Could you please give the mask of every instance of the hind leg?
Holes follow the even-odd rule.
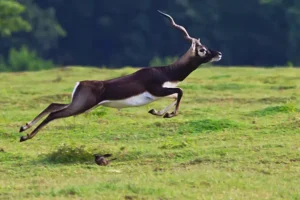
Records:
[[[27,123],[23,126],[21,126],[19,132],[22,132],[28,129],[35,124],[42,118],[46,115],[52,112],[60,110],[66,107],[67,105],[68,107],[68,104],[52,103],[37,116],[31,121]]]
[[[97,100],[97,94],[95,94],[91,88],[87,86],[83,86],[79,85],[76,90],[73,97],[71,104],[65,107],[60,110],[52,112],[29,134],[20,138],[20,142],[22,142],[32,138],[45,126],[50,122],[57,119],[64,118],[71,116],[78,115],[87,111],[97,106],[99,100]]]
[[[47,116],[45,120],[44,120],[29,134],[26,135],[28,136],[23,136],[20,138],[20,142],[22,142],[32,138],[38,133],[40,129],[41,129],[45,126],[50,122],[57,119],[61,118],[65,118],[71,116],[78,115],[94,107],[95,105],[95,104],[87,106],[88,105],[82,104],[78,104],[74,103],[73,105],[72,103],[67,107],[62,109],[51,113]]]

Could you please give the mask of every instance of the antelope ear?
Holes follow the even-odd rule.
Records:
[[[201,46],[200,38],[197,39],[198,44],[200,44]]]

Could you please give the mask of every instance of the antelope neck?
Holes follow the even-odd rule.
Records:
[[[179,60],[167,67],[168,73],[168,75],[172,81],[182,81],[192,72],[198,68],[198,66],[202,64],[198,57],[194,57],[196,56],[191,56],[191,52],[189,51],[184,55],[179,59]]]

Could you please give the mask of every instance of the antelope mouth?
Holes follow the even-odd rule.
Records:
[[[214,57],[211,59],[211,62],[216,62],[221,60],[222,59],[222,55],[218,55]]]

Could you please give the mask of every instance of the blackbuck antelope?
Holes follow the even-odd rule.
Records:
[[[201,64],[220,60],[222,56],[221,52],[209,49],[200,43],[200,39],[192,38],[183,26],[176,24],[171,16],[160,11],[159,12],[164,16],[169,19],[173,27],[183,32],[185,39],[191,42],[191,46],[185,54],[174,63],[166,66],[154,67],[149,67],[143,68],[130,75],[103,81],[91,80],[77,82],[73,90],[71,104],[52,103],[34,119],[20,128],[20,132],[27,130],[41,119],[45,115],[49,114],[31,133],[21,137],[20,142],[33,138],[38,132],[42,128],[50,122],[56,119],[78,115],[88,111],[100,105],[119,109],[127,107],[142,106],[165,97],[170,97],[175,100],[165,108],[159,111],[152,109],[148,113],[166,118],[170,118],[177,115],[183,92],[177,85],[182,81]],[[175,105],[174,111],[170,113],[167,112]]]

